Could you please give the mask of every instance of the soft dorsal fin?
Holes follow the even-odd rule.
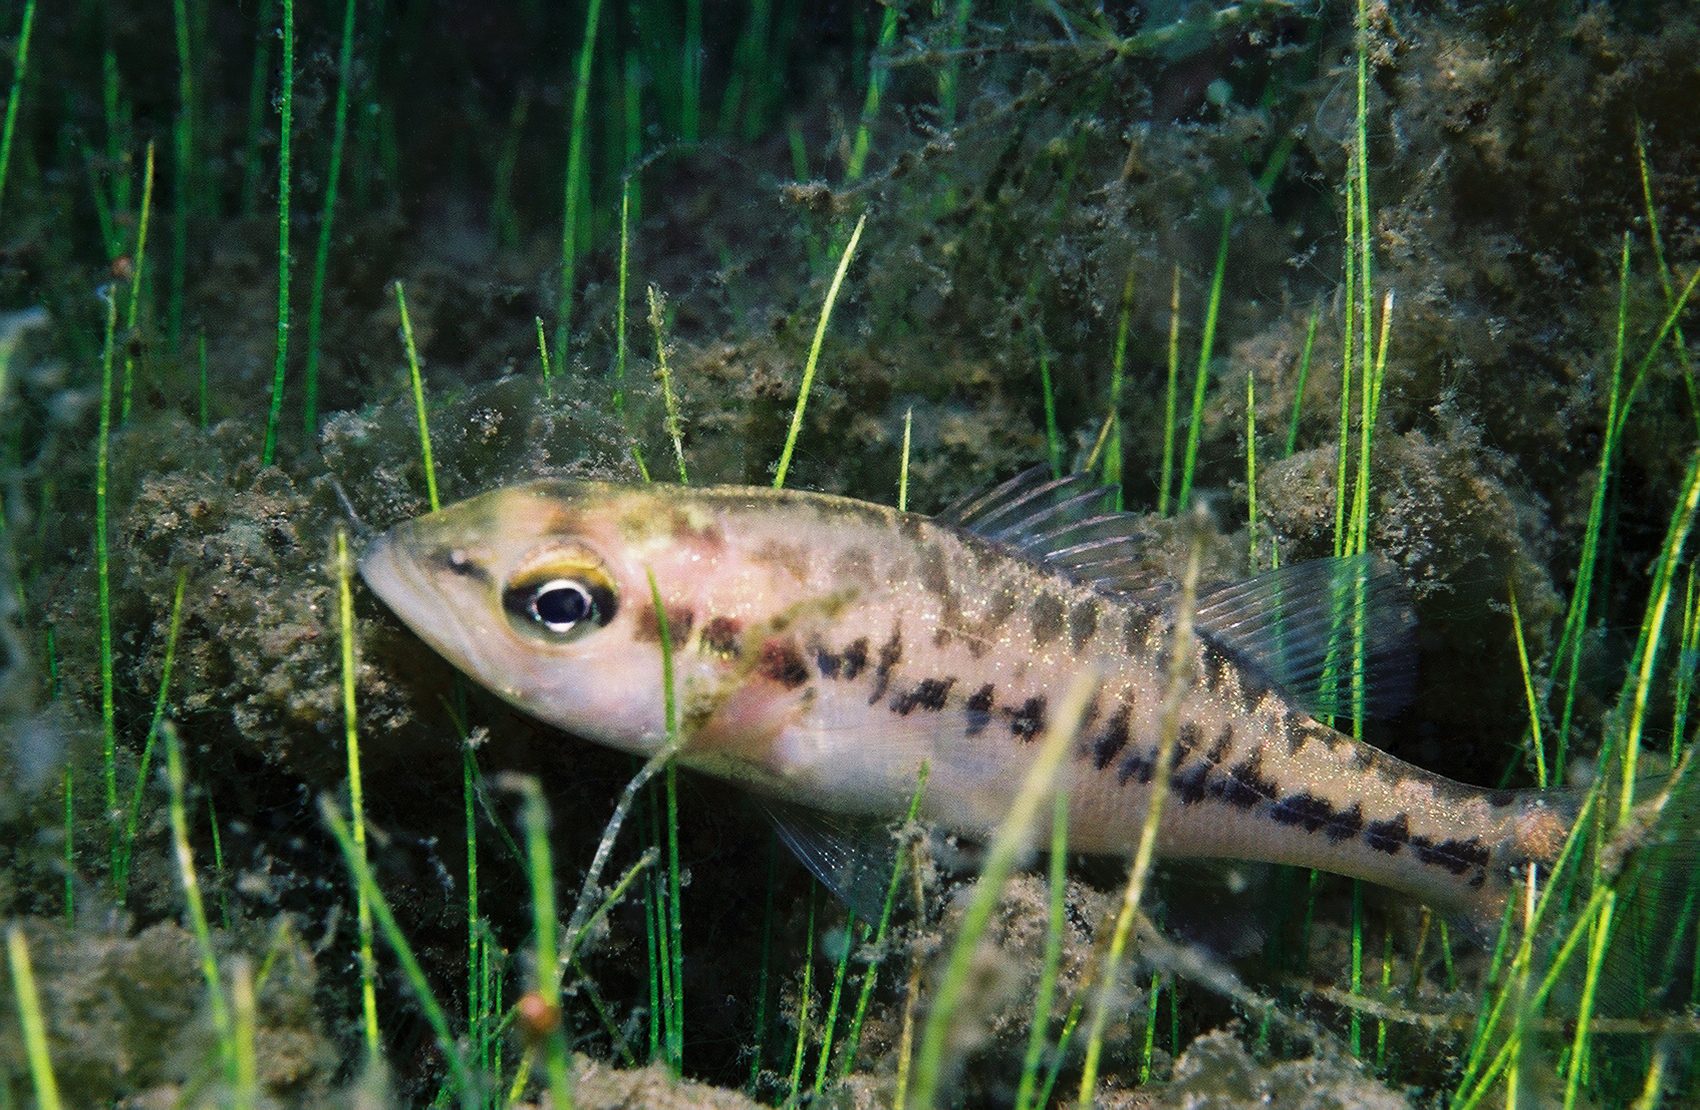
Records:
[[[1262,674],[1304,709],[1316,714],[1351,717],[1356,701],[1365,717],[1391,717],[1409,703],[1415,682],[1416,617],[1402,579],[1388,563],[1369,554],[1317,559],[1291,565],[1201,593],[1195,615],[1196,627],[1204,636]]]
[[[976,490],[944,509],[935,519],[1060,569],[1075,579],[1107,591],[1124,594],[1145,592],[1153,585],[1151,572],[1137,565],[1137,556],[1147,538],[1136,515],[1111,511],[1115,487],[1101,484],[1090,472],[1054,479],[1044,465],[1029,469],[1004,482]]]

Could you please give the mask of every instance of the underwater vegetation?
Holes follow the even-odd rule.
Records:
[[[387,0],[36,4],[0,6],[0,712],[0,1106],[998,1105],[1689,1106],[1700,1092],[1693,682],[1700,635],[1693,515],[1700,498],[1700,398],[1686,341],[1700,261],[1700,21],[1685,2],[1523,7],[1461,3],[841,4]],[[760,813],[708,778],[608,751],[534,721],[463,679],[362,587],[353,567],[367,537],[437,506],[533,477],[775,484],[930,511],[1037,463],[1118,484],[1154,573],[1223,583],[1316,557],[1377,552],[1403,580],[1418,614],[1417,688],[1395,718],[1334,721],[1405,761],[1484,787],[1564,789],[1585,817],[1486,937],[1380,888],[1308,871],[1240,865],[1142,869],[1071,854],[1050,797],[1026,796],[1027,821],[976,845],[904,823],[879,917],[856,921],[771,835]]]

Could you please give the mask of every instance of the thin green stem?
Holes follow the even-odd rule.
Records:
[[[1173,270],[1170,304],[1170,321],[1167,350],[1167,374],[1164,398],[1163,441],[1158,491],[1158,515],[1165,516],[1169,513],[1173,477],[1176,422],[1178,403],[1178,384],[1180,304],[1180,269],[1177,264]]]
[[[534,987],[549,1012],[558,1014],[561,1001],[559,951],[557,941],[557,922],[552,860],[548,834],[549,818],[541,787],[535,778],[515,775],[506,780],[522,794],[521,818],[525,833],[527,871],[530,882],[536,950]],[[564,1036],[557,1020],[546,1041],[546,1068],[553,1105],[569,1108],[573,1105],[567,1086],[567,1060]]]
[[[182,602],[186,582],[187,568],[179,568],[174,593],[161,676],[152,717],[136,773],[113,878],[114,899],[119,906],[125,905],[130,861],[155,741],[163,718],[169,690],[178,635],[181,624]]]
[[[651,283],[648,287],[649,322],[654,336],[658,371],[662,382],[667,431],[674,447],[680,485],[689,484],[682,444],[682,432],[679,419],[677,400],[672,387],[672,379],[667,360],[667,347],[663,330],[664,302],[655,284]]]
[[[173,125],[174,178],[171,251],[168,296],[167,345],[174,351],[180,334],[186,278],[188,219],[195,170],[194,149],[194,70],[187,0],[173,0],[173,18],[178,66],[178,109]]]
[[[558,357],[564,357],[569,343],[577,259],[580,249],[581,197],[588,187],[585,165],[589,140],[586,118],[601,0],[589,0],[586,10],[583,36],[576,64],[574,90],[570,119],[567,167],[565,171],[561,260],[562,271],[558,297],[555,348]]]
[[[304,432],[309,443],[315,438],[320,338],[324,290],[345,138],[349,83],[351,77],[356,5],[355,0],[347,0],[344,11],[331,144],[324,199],[315,254],[308,314],[308,334],[304,373]]]
[[[270,405],[262,454],[262,468],[273,462],[282,407],[290,325],[289,290],[291,263],[290,230],[290,186],[293,74],[295,38],[293,0],[282,0],[281,45],[279,108],[277,292],[275,356]]]
[[[1290,457],[1296,450],[1303,400],[1310,367],[1315,333],[1320,313],[1318,308],[1313,310],[1307,321],[1306,334],[1300,357],[1298,375],[1294,391],[1294,399],[1285,446],[1284,457]]]
[[[419,360],[408,313],[402,282],[398,279],[394,284],[403,339],[409,366],[412,392],[429,504],[432,511],[440,509]]]
[[[3,127],[0,131],[0,203],[4,198],[4,193],[8,178],[10,159],[23,87],[28,71],[28,55],[32,34],[36,0],[27,0],[25,7],[17,44],[12,87],[8,98]]]
[[[143,190],[136,244],[129,281],[129,296],[125,319],[125,331],[133,334],[137,324],[140,296],[145,268],[145,251],[150,218],[155,166],[154,145],[151,140],[146,149]],[[131,404],[133,365],[133,358],[127,351],[124,357],[119,423],[127,423]]]
[[[775,490],[783,487],[798,436],[824,336],[834,305],[865,225],[867,217],[865,212],[859,218],[839,261],[837,269],[828,290],[810,348],[786,440],[777,467],[773,484]]]
[[[102,714],[102,762],[109,836],[108,848],[115,873],[119,846],[113,658],[108,525],[109,446],[112,422],[112,364],[117,308],[113,290],[105,290],[106,319],[101,368],[95,490],[96,511],[95,540],[97,595],[100,625],[101,710]]]
[[[364,820],[363,793],[359,753],[356,671],[350,564],[346,532],[339,528],[336,537],[342,704],[353,844],[362,861],[366,860],[366,828]],[[373,926],[371,908],[363,887],[357,887],[357,918],[360,947],[362,1015],[368,1066],[377,1067],[381,1062],[381,1047],[377,1022],[375,991],[376,966],[373,950]]]
[[[1202,416],[1222,292],[1233,212],[1231,207],[1224,210],[1218,248],[1204,320],[1186,444],[1176,505],[1183,510],[1188,505],[1202,429]]]
[[[166,743],[170,798],[169,813],[176,861],[200,958],[202,974],[207,987],[214,1028],[218,1035],[227,1079],[234,1079],[235,1059],[233,1032],[219,973],[216,952],[213,945],[189,842],[185,803],[186,779],[178,736],[173,724],[167,720],[160,727]]]
[[[21,926],[12,923],[7,930],[8,960],[16,1005],[25,1043],[25,1051],[37,1104],[41,1110],[60,1110],[61,1102],[48,1044],[45,1022],[29,956],[27,941]]]

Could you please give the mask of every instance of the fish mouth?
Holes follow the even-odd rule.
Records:
[[[476,649],[477,639],[458,617],[459,606],[445,594],[440,583],[434,579],[408,541],[406,524],[370,540],[358,561],[358,570],[367,585],[413,632],[456,666],[477,676],[484,673]]]

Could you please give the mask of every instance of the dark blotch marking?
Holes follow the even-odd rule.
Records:
[[[967,726],[967,736],[977,736],[990,721],[993,703],[994,689],[993,684],[985,684],[972,694],[966,704]]]
[[[1124,624],[1123,637],[1125,650],[1131,654],[1140,652],[1144,650],[1157,615],[1155,610],[1141,606],[1133,608],[1128,612]]]
[[[1202,730],[1197,723],[1189,721],[1180,725],[1175,743],[1174,762],[1177,767],[1181,765],[1193,751],[1197,749],[1202,740],[1203,735]],[[1206,771],[1210,764],[1205,764]]]
[[[1478,871],[1468,882],[1468,886],[1478,889],[1485,885],[1486,877],[1485,871]]]
[[[1219,764],[1227,755],[1231,747],[1234,736],[1234,731],[1231,724],[1224,724],[1219,734],[1206,755],[1207,760],[1213,765]]]
[[[1282,719],[1282,726],[1287,746],[1287,752],[1290,757],[1297,756],[1308,735],[1307,721],[1303,714],[1289,711]]]
[[[1273,799],[1276,795],[1276,786],[1274,782],[1263,777],[1260,771],[1261,754],[1254,752],[1250,757],[1234,767],[1213,787],[1213,791],[1229,804],[1241,809],[1249,809],[1266,799]]]
[[[1140,784],[1148,784],[1151,780],[1154,770],[1154,754],[1148,750],[1131,752],[1117,766],[1118,783],[1124,784],[1132,777]]]
[[[492,577],[486,568],[468,556],[464,550],[458,548],[436,551],[437,561],[448,571],[458,576],[469,578],[482,582],[490,582]]]
[[[1247,672],[1243,671],[1239,675],[1242,705],[1246,714],[1255,714],[1270,691],[1268,687],[1252,678]]]
[[[982,626],[988,634],[1000,630],[1017,608],[1017,597],[1015,591],[1008,587],[1002,587],[993,595],[982,622]]]
[[[665,609],[669,642],[675,647],[681,647],[688,639],[694,620],[693,610],[683,607],[669,606]],[[660,643],[660,627],[654,605],[640,607],[636,615],[636,627],[633,637],[640,642]]]
[[[1424,837],[1410,837],[1410,844],[1423,863],[1442,867],[1453,875],[1460,875],[1472,868],[1484,868],[1489,858],[1489,851],[1478,838],[1473,837],[1467,840],[1450,839],[1436,844]]]
[[[1326,830],[1328,837],[1331,841],[1338,842],[1353,838],[1359,834],[1364,826],[1361,805],[1355,802],[1350,809],[1336,812],[1334,817],[1329,823]]]
[[[1508,790],[1494,790],[1487,793],[1487,800],[1490,805],[1497,807],[1506,807],[1512,805],[1516,799],[1516,792]]]
[[[945,708],[950,690],[956,680],[954,677],[939,679],[925,679],[912,690],[894,698],[891,708],[900,715],[906,715],[917,708],[929,711],[939,711]]]
[[[788,640],[769,640],[763,643],[757,663],[757,671],[788,689],[793,689],[808,681],[809,672],[802,656],[793,641]]]
[[[1201,763],[1193,769],[1183,774],[1178,773],[1171,776],[1171,787],[1183,805],[1191,805],[1203,800],[1206,795],[1206,783],[1210,770],[1209,764]]]
[[[1366,826],[1363,834],[1365,841],[1372,849],[1392,855],[1397,854],[1410,839],[1407,818],[1403,813],[1389,820],[1372,822]]]
[[[701,636],[701,643],[704,649],[710,652],[727,656],[736,656],[740,650],[741,621],[726,617],[713,617],[704,625]]]
[[[1103,730],[1092,739],[1090,748],[1094,769],[1102,770],[1121,753],[1130,741],[1130,730],[1131,710],[1124,703],[1111,715]]]
[[[924,589],[941,598],[947,598],[950,593],[950,584],[944,553],[938,545],[934,544],[923,548],[920,559],[920,580]]]
[[[1201,644],[1202,663],[1206,688],[1213,693],[1218,692],[1226,680],[1230,670],[1230,663],[1225,654],[1216,645],[1204,640]]]
[[[1076,603],[1069,611],[1069,631],[1072,654],[1078,656],[1087,642],[1094,636],[1097,627],[1099,605],[1096,599],[1088,599]]]
[[[1055,595],[1048,593],[1042,593],[1033,600],[1030,616],[1032,636],[1036,646],[1043,647],[1054,641],[1062,634],[1064,627],[1064,603]]]
[[[1046,699],[1042,696],[1035,696],[1027,699],[1017,710],[1004,709],[1010,716],[1010,726],[1013,735],[1024,740],[1030,740],[1042,731],[1045,725]]]
[[[824,646],[816,644],[814,648],[816,667],[823,678],[832,679],[838,678],[843,666],[843,656],[828,651]]]
[[[842,675],[845,680],[855,680],[867,664],[869,644],[867,637],[860,637],[854,641],[841,653]]]
[[[889,687],[891,672],[902,658],[902,642],[900,629],[895,626],[890,637],[881,647],[874,674],[874,687],[868,701],[869,706],[878,703],[885,695]]]
[[[1314,832],[1333,821],[1336,815],[1333,806],[1325,799],[1307,792],[1288,796],[1275,803],[1270,812],[1271,818],[1280,824],[1302,826],[1306,832]]]

